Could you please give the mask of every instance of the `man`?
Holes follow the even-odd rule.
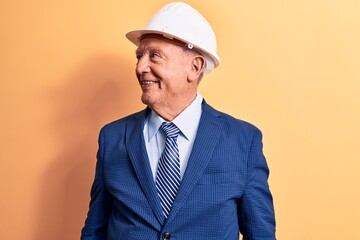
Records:
[[[81,238],[85,240],[105,239],[112,240],[153,239],[202,240],[239,239],[239,231],[246,240],[275,240],[275,222],[272,199],[267,182],[268,168],[262,152],[262,136],[260,131],[252,125],[215,110],[204,101],[197,88],[204,72],[209,72],[220,63],[216,51],[216,38],[209,24],[195,9],[184,3],[171,3],[162,8],[151,20],[145,29],[129,32],[126,37],[138,46],[136,53],[137,60],[136,75],[142,90],[142,102],[147,105],[147,109],[109,124],[101,130],[95,180],[92,187],[90,207]]]

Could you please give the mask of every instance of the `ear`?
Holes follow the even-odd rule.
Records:
[[[205,59],[200,55],[195,55],[193,58],[191,67],[191,71],[189,73],[189,81],[197,81],[202,73],[205,66]]]

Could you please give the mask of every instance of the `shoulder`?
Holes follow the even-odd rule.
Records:
[[[116,134],[118,135],[124,131],[128,125],[133,125],[139,123],[143,123],[146,118],[149,111],[150,110],[146,108],[146,109],[140,111],[129,115],[111,122],[103,126],[100,132],[107,135]]]
[[[261,132],[258,127],[257,127],[251,123],[241,119],[235,117],[230,115],[227,113],[217,110],[209,105],[205,102],[204,103],[204,107],[203,109],[205,113],[207,112],[216,117],[218,120],[223,126],[224,131],[230,134],[238,133],[238,134],[251,136],[259,134],[261,135]]]

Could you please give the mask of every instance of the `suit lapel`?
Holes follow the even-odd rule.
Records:
[[[203,110],[197,134],[191,154],[188,163],[187,167],[174,203],[173,204],[171,211],[167,219],[168,224],[174,217],[178,211],[183,205],[186,201],[188,197],[204,172],[210,160],[216,145],[219,139],[222,127],[220,119],[220,114],[209,106],[208,106],[204,100],[203,105]]]
[[[141,111],[136,117],[137,120],[129,123],[127,126],[127,147],[130,158],[143,191],[154,213],[161,224],[164,222],[164,218],[161,207],[157,192],[153,178],[150,165],[148,158],[144,141],[143,132],[144,123],[149,110]]]

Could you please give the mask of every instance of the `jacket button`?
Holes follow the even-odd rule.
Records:
[[[167,232],[164,232],[162,236],[163,236],[163,240],[170,240],[171,236],[171,234]]]

